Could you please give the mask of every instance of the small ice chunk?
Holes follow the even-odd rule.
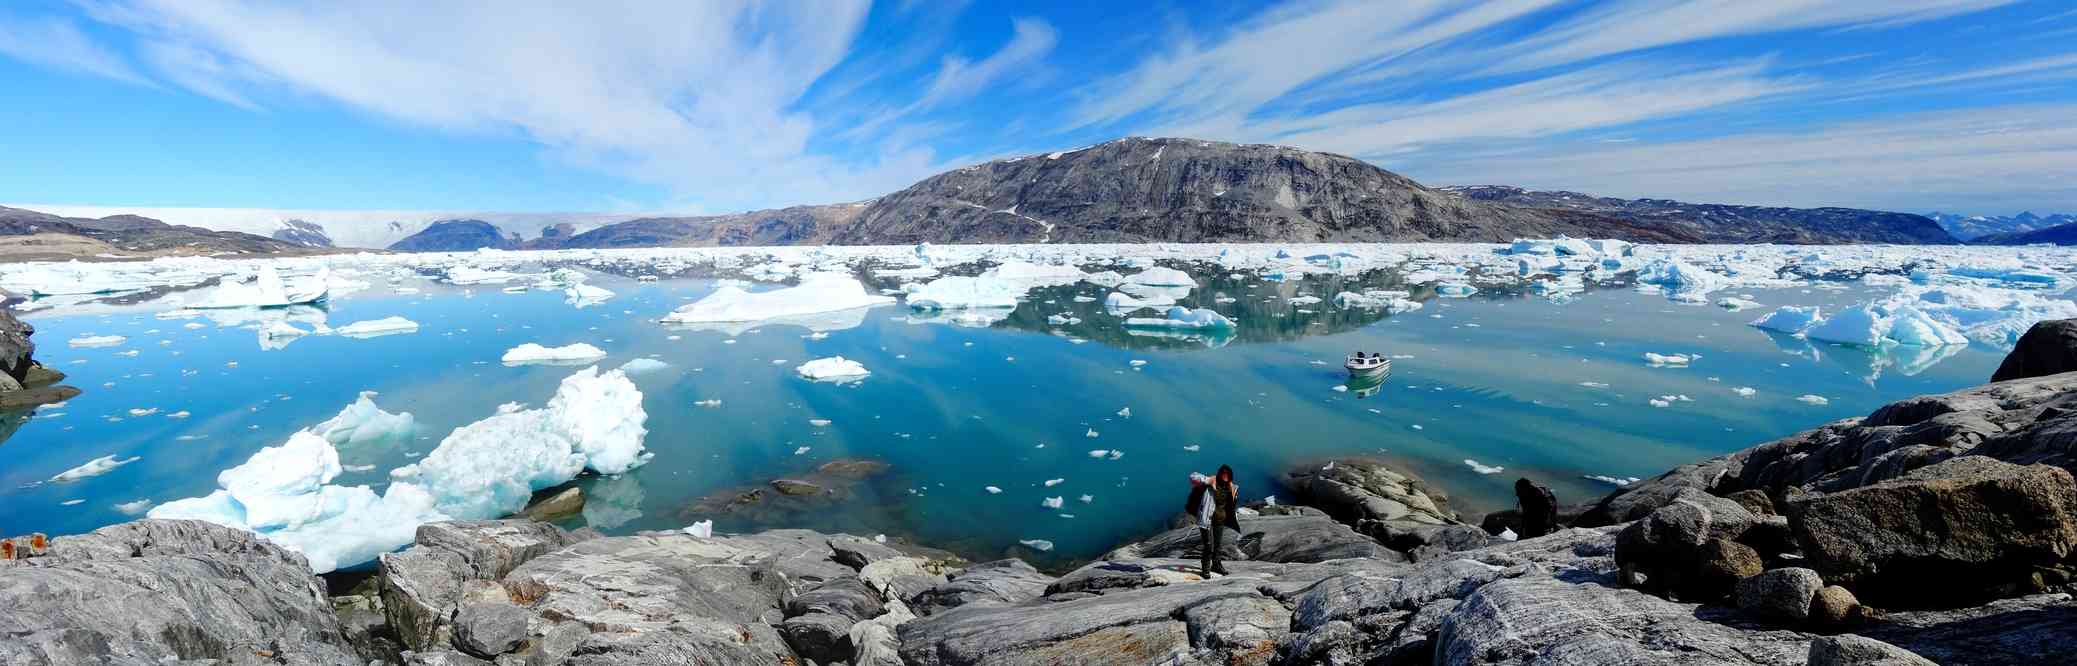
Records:
[[[1755,388],[1741,386],[1733,389],[1734,393],[1742,397],[1753,397],[1757,392]]]
[[[1064,505],[1064,497],[1050,497],[1042,499],[1042,507],[1050,509],[1061,509]]]
[[[1502,540],[1511,541],[1515,541],[1519,539],[1519,535],[1510,528],[1504,528],[1502,532],[1496,536]]]
[[[1619,487],[1625,487],[1640,480],[1636,477],[1617,477],[1601,475],[1587,475],[1582,478]]]
[[[140,417],[152,415],[159,412],[159,408],[154,407],[148,408],[132,408],[128,410],[128,414],[132,417]]]
[[[1503,472],[1505,468],[1498,466],[1489,466],[1472,459],[1465,459],[1462,461],[1476,473],[1483,475],[1488,475],[1497,474]]]
[[[659,360],[648,358],[638,358],[629,361],[620,366],[620,370],[631,376],[637,376],[661,371],[670,368],[669,364]]]
[[[812,418],[808,420],[810,424],[816,427],[828,427],[833,422],[829,419],[823,418]]]
[[[1122,417],[1129,418],[1133,415],[1129,406],[1120,409],[1117,413],[1117,416]]]
[[[97,336],[93,335],[84,335],[67,340],[70,346],[78,348],[87,348],[108,347],[122,344],[128,339],[124,336],[114,335]]]
[[[1004,491],[999,487],[990,485],[983,487],[985,491],[990,494],[999,494]]]
[[[156,503],[149,499],[139,499],[133,501],[116,504],[113,508],[120,513],[133,516],[142,515]]]
[[[1793,306],[1782,306],[1771,313],[1752,321],[1749,325],[1758,328],[1792,334],[1802,332],[1821,320],[1821,310],[1816,306],[1803,307]]]
[[[1097,438],[1099,435],[1099,433],[1093,429],[1088,429],[1085,434],[1085,438]]]
[[[1796,398],[1798,401],[1817,406],[1829,405],[1829,400],[1825,397],[1812,394],[1806,394]]]
[[[682,529],[682,533],[699,538],[712,538],[713,532],[713,522],[711,519],[696,522]]]
[[[1044,487],[1052,487],[1065,481],[1063,478],[1055,478],[1053,479],[1049,479],[1043,482]]]
[[[1026,540],[1020,540],[1020,544],[1042,552],[1051,551],[1054,547],[1054,543],[1048,540],[1040,539],[1028,539]]]
[[[1649,365],[1656,366],[1687,366],[1693,360],[1691,356],[1683,354],[1672,354],[1664,355],[1652,352],[1646,352],[1642,355]]]

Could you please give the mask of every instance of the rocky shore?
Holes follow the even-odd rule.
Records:
[[[2053,321],[2027,334],[1992,384],[1897,402],[1871,413],[1672,470],[1586,504],[1550,508],[1556,531],[1528,538],[1546,518],[1503,511],[1475,527],[1450,510],[1446,496],[1381,461],[1351,458],[1305,463],[1283,478],[1284,492],[1303,505],[1252,505],[1228,547],[1230,576],[1198,577],[1194,527],[1157,534],[1055,577],[1014,558],[980,563],[870,537],[791,530],[711,536],[666,532],[610,537],[523,519],[426,524],[408,549],[382,556],[375,574],[345,590],[309,573],[303,558],[243,532],[194,521],[135,521],[46,542],[12,544],[0,573],[0,663],[19,664],[923,664],[1986,664],[2067,662],[2077,641],[2077,480],[2077,321]]]

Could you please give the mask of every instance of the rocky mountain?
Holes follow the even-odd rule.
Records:
[[[716,216],[643,218],[610,224],[573,236],[549,235],[545,229],[542,237],[528,243],[528,249],[690,246],[751,246],[824,244],[847,227],[865,206],[861,204],[836,204],[793,207]]]
[[[1932,219],[1920,215],[1846,208],[1795,208],[1692,203],[1661,199],[1625,199],[1562,191],[1539,191],[1507,186],[1470,186],[1441,188],[1470,199],[1544,210],[1566,210],[1618,218],[1671,233],[1681,229],[1708,243],[1768,243],[1801,244],[1860,243],[1952,244],[1957,240]]]
[[[1707,239],[1696,230],[1674,225],[1642,224],[1622,217],[1561,208],[1533,208],[1479,200],[1423,186],[1407,178],[1350,157],[1268,145],[1247,145],[1169,138],[1128,138],[1082,149],[994,161],[941,174],[871,202],[832,242],[843,244],[867,244],[1031,242],[1505,241],[1520,237],[1583,236],[1658,242],[1695,242]]]
[[[135,256],[139,257],[184,255],[293,254],[307,252],[310,248],[293,243],[248,233],[169,224],[155,219],[132,215],[116,215],[96,219],[65,217],[30,210],[0,207],[0,260],[58,259],[98,256]]]
[[[566,239],[573,236],[577,233],[575,225],[568,223],[560,223],[552,225],[546,226],[541,229],[539,236],[540,239],[550,239],[555,240]]]
[[[1971,242],[1976,244],[1999,245],[2021,245],[2047,243],[2058,245],[2077,245],[2077,220],[2068,223],[2023,231],[1993,234],[1976,237]],[[2068,216],[2053,216],[2059,218]]]
[[[334,247],[333,243],[323,227],[315,223],[297,219],[282,221],[282,226],[271,234],[272,238],[289,242],[308,247]]]
[[[2067,214],[2054,214],[2046,216],[2038,216],[2031,212],[2024,212],[2011,216],[1987,216],[1983,215],[1969,216],[1935,211],[1926,215],[1933,219],[1957,238],[1968,241],[1986,236],[2023,233],[2077,222],[2077,215]]]
[[[510,250],[521,248],[522,242],[518,236],[501,230],[491,223],[473,219],[436,221],[420,231],[390,245],[387,249],[404,252],[433,252],[472,251],[486,248]]]

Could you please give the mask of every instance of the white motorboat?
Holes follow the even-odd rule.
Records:
[[[1345,367],[1351,376],[1371,376],[1389,373],[1391,364],[1390,359],[1381,354],[1357,352],[1347,357]]]

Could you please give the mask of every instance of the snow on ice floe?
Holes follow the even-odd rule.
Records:
[[[137,461],[140,457],[135,456],[125,459],[120,458],[116,455],[112,454],[94,459],[55,475],[48,481],[56,483],[68,483],[105,474],[121,466]]]
[[[871,374],[861,363],[839,356],[811,360],[797,367],[796,372],[803,378],[818,382],[849,383],[861,381]]]
[[[117,346],[126,342],[127,337],[119,335],[84,335],[68,340],[68,345],[77,348],[96,348]]]
[[[335,444],[314,430],[299,431],[279,446],[267,447],[217,477],[219,489],[206,496],[166,502],[148,511],[150,518],[196,519],[247,530],[304,555],[316,573],[354,565],[411,543],[418,524],[443,520],[495,518],[521,510],[533,491],[566,482],[585,469],[608,475],[624,473],[648,460],[642,442],[646,434],[640,391],[620,372],[587,368],[565,378],[544,409],[505,411],[455,430],[418,463],[394,470],[389,486],[380,496],[366,486],[340,486],[329,483],[343,471]]]
[[[799,285],[754,293],[733,285],[722,286],[701,300],[677,309],[662,319],[663,323],[674,324],[730,323],[755,322],[856,309],[894,302],[895,298],[869,293],[862,283],[846,273],[811,273],[801,277]]]
[[[334,334],[352,338],[365,338],[416,332],[420,324],[400,316],[389,316],[381,319],[358,321],[333,329]]]
[[[501,362],[510,365],[545,364],[584,364],[606,356],[605,351],[586,343],[576,343],[560,347],[547,347],[534,343],[525,343],[508,350],[501,358]]]

